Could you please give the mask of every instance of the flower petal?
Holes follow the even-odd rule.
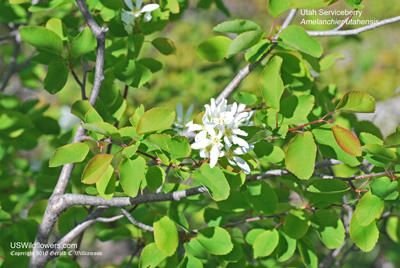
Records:
[[[136,0],[136,9],[139,10],[140,10],[143,2],[143,0]]]
[[[191,104],[188,109],[187,109],[185,118],[185,122],[189,121],[190,117],[192,114],[194,106],[195,105]]]
[[[247,153],[252,150],[254,149],[254,145],[250,144],[252,145],[249,145],[249,148],[241,147],[236,148],[233,152],[235,155],[241,155]]]
[[[144,21],[147,22],[151,20],[152,18],[151,12],[146,12],[144,16]]]
[[[134,10],[133,4],[131,0],[124,0],[124,3],[128,6],[130,10]]]
[[[234,129],[233,128],[232,132],[237,135],[244,136],[248,136],[248,133],[238,128]]]
[[[249,174],[251,170],[250,169],[249,165],[241,158],[237,156],[235,156],[233,157],[238,166],[240,167],[245,174]]]
[[[212,137],[216,137],[217,135],[214,128],[216,126],[213,124],[206,124],[205,127],[207,131],[210,135]]]
[[[213,168],[216,164],[218,160],[219,154],[218,146],[214,145],[211,150],[210,155],[210,167]]]
[[[232,141],[233,143],[238,145],[241,146],[248,148],[249,147],[248,143],[244,140],[234,135],[232,137]]]
[[[188,131],[193,132],[191,131],[196,131],[203,130],[203,126],[198,124],[193,124],[189,127]]]
[[[150,12],[151,12],[159,8],[160,6],[157,4],[148,4],[144,6],[140,11],[141,13]]]
[[[204,139],[200,140],[196,142],[191,145],[191,148],[195,149],[199,149],[204,148],[210,145],[211,144],[211,140],[207,139]]]
[[[181,123],[183,122],[183,107],[182,103],[178,103],[176,107],[176,109],[177,121]]]

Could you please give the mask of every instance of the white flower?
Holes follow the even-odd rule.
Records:
[[[252,115],[253,114],[245,111],[245,105],[238,105],[235,103],[228,105],[226,99],[223,100],[217,105],[214,99],[211,99],[211,105],[205,105],[206,111],[202,119],[203,125],[193,124],[189,127],[188,131],[199,131],[195,137],[195,143],[191,144],[193,149],[200,149],[200,158],[210,158],[210,166],[211,168],[215,166],[219,157],[226,156],[231,165],[238,166],[246,173],[250,173],[250,169],[247,163],[241,158],[237,156],[248,152],[253,149],[253,146],[248,144],[246,141],[238,136],[247,136],[248,134],[239,128],[247,123]]]
[[[130,11],[128,11],[124,9],[122,9],[121,18],[122,20],[125,24],[125,29],[130,35],[133,31],[133,26],[135,23],[135,19],[140,17],[145,12],[144,19],[146,22],[150,21],[152,19],[151,12],[161,7],[157,4],[148,4],[142,7],[143,0],[137,0],[134,8],[133,4],[131,0],[124,0],[125,4],[129,7]]]

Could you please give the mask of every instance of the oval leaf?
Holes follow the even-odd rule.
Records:
[[[175,111],[165,108],[154,108],[147,111],[141,116],[137,125],[137,132],[139,135],[160,130],[168,129],[173,123],[175,119]]]
[[[260,40],[263,34],[264,33],[258,30],[256,31],[249,31],[241,34],[234,39],[229,46],[227,51],[228,57],[230,57],[238,53],[248,49],[257,44]]]
[[[357,218],[357,221],[359,225],[363,226],[367,226],[371,224],[374,220],[379,218],[382,214],[384,206],[384,201],[379,198],[378,196],[374,195],[369,191],[361,198],[358,204],[354,213]]]
[[[60,37],[54,32],[50,30],[43,27],[25,26],[27,27],[20,27],[19,30],[22,39],[26,42],[38,49],[40,49],[57,54],[61,54],[63,50],[63,43]]]
[[[215,62],[226,57],[228,48],[232,41],[230,38],[223,36],[218,36],[211,38],[203,42],[198,46],[196,50],[196,54],[201,58],[212,62]]]
[[[279,234],[277,230],[275,229],[271,229],[273,230],[268,230],[260,234],[255,240],[253,246],[254,254],[254,258],[264,257],[268,256],[274,251],[278,244],[279,240]]]
[[[50,94],[54,94],[60,91],[65,85],[67,81],[69,72],[70,70],[66,64],[64,62],[60,61],[54,61],[49,64],[47,74],[44,80],[44,87]]]
[[[310,178],[314,171],[315,161],[317,149],[311,132],[308,131],[303,134],[297,134],[294,138],[289,144],[289,147],[287,151],[286,162],[286,168],[300,179],[306,180]]]
[[[160,37],[155,39],[152,42],[153,46],[161,53],[165,55],[176,54],[176,48],[174,44],[170,39]]]
[[[229,253],[233,248],[233,244],[231,240],[230,234],[224,229],[220,227],[212,227],[206,228],[201,230],[198,235],[197,239],[202,246],[208,251],[212,254],[217,255],[225,255]]]
[[[290,237],[294,239],[299,239],[303,237],[307,232],[309,227],[309,217],[307,213],[303,210],[292,210],[286,217],[285,219],[284,232]]]
[[[323,53],[323,49],[319,42],[310,37],[302,27],[298,26],[292,25],[283,30],[279,35],[279,39],[285,44],[294,48],[299,51],[303,52],[317,58],[321,57],[322,53]]]
[[[96,188],[100,196],[104,198],[105,199],[111,199],[114,195],[116,179],[116,175],[114,169],[110,164],[107,169],[104,173],[96,183]]]
[[[291,258],[293,255],[296,249],[296,239],[293,239],[287,236],[284,232],[280,231],[279,232],[279,242],[276,253],[278,262],[284,262]]]
[[[139,267],[142,268],[154,268],[158,266],[167,256],[162,252],[159,250],[155,243],[151,243],[147,245],[143,248],[143,249],[140,256]]]
[[[75,58],[82,56],[92,51],[96,48],[96,43],[97,45],[96,39],[91,31],[89,27],[85,27],[73,40],[71,43],[70,50],[71,55],[74,59]]]
[[[372,250],[375,246],[379,238],[379,231],[376,225],[375,221],[371,222],[368,226],[363,226],[358,223],[357,217],[354,213],[353,215],[350,224],[349,231],[351,239],[354,241],[357,246],[365,252],[368,252]]]
[[[353,156],[361,156],[363,152],[359,149],[361,146],[360,142],[356,136],[352,133],[346,129],[338,126],[333,126],[332,129],[333,134],[339,146],[347,153]]]
[[[178,246],[179,242],[178,237],[178,233],[175,225],[166,215],[161,217],[156,217],[154,223],[153,221],[155,243],[160,250],[162,252],[168,256],[172,256],[175,252]]]
[[[145,177],[145,173],[146,161],[142,157],[137,156],[132,159],[126,158],[122,160],[118,168],[118,171],[121,185],[125,193],[131,197],[135,197],[138,193],[139,187],[142,181]]]
[[[256,182],[251,182],[247,184],[247,190],[246,199],[249,204],[256,210],[263,214],[268,215],[272,214],[276,211],[278,203],[278,198],[276,194],[269,184],[263,181],[254,181]]]
[[[239,34],[250,31],[260,31],[261,29],[259,25],[252,21],[248,20],[236,19],[238,20],[226,21],[219,24],[215,27],[213,28],[213,32],[222,33],[234,33]]]
[[[261,92],[266,105],[275,109],[278,111],[280,110],[280,100],[284,90],[284,85],[280,75],[280,71],[282,63],[282,58],[278,56],[274,56],[269,62],[266,66],[260,78],[259,83]]]
[[[193,174],[193,179],[206,187],[210,195],[215,201],[219,201],[224,200],[228,198],[230,193],[230,187],[223,173],[220,168],[216,166],[211,169],[207,162],[201,166],[200,170],[196,170]]]
[[[50,160],[49,165],[49,167],[54,167],[63,165],[69,163],[82,162],[85,158],[87,155],[89,151],[89,147],[87,144],[83,143],[73,143],[58,148],[54,153]]]
[[[333,249],[342,247],[345,237],[345,229],[343,223],[335,213],[328,210],[317,210],[314,215],[311,216],[311,221],[312,225],[317,232],[319,236],[322,241],[329,249]]]
[[[85,168],[84,172],[83,172],[81,180],[82,180],[82,183],[89,184],[96,183],[106,171],[111,162],[113,158],[113,155],[109,154],[98,154],[100,155],[96,155],[93,159],[92,158]]]
[[[268,12],[275,18],[282,14],[287,10],[290,8],[290,4],[292,0],[269,0],[268,7]]]
[[[373,113],[375,110],[375,104],[376,106],[375,100],[372,96],[366,93],[357,91],[348,91],[342,98],[338,104],[336,108],[336,110],[362,113]]]

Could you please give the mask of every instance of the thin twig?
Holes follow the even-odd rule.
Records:
[[[144,230],[152,232],[154,231],[154,229],[153,227],[140,222],[135,220],[132,216],[125,208],[121,208],[121,210],[123,213],[128,219],[132,224]]]
[[[379,22],[373,24],[358,28],[349,30],[338,30],[316,31],[307,31],[307,33],[311,36],[341,36],[356,35],[366,31],[368,31],[382,26],[400,21],[400,16],[396,16],[398,17],[395,17],[379,21]]]

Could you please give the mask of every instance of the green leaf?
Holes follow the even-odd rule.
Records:
[[[266,231],[263,229],[255,228],[257,229],[252,229],[247,233],[245,238],[246,242],[250,245],[253,245],[257,237],[264,232]]]
[[[386,137],[384,141],[385,148],[396,148],[400,147],[400,131],[393,133]]]
[[[224,229],[220,227],[210,227],[201,230],[198,234],[197,241],[208,251],[214,255],[225,255],[232,251],[233,247],[233,244],[231,240],[230,234]]]
[[[317,232],[320,238],[327,248],[332,249],[338,248],[342,247],[345,237],[345,229],[343,223],[335,213],[328,210],[317,210],[311,217],[311,221],[312,225]]]
[[[196,170],[193,174],[193,179],[206,187],[210,195],[215,201],[219,201],[224,200],[228,198],[230,193],[230,188],[228,183],[221,169],[217,166],[211,169],[208,163],[206,163],[201,166],[200,170]]]
[[[153,73],[157,72],[161,70],[163,66],[163,64],[157,60],[156,60],[152,58],[141,58],[141,59],[137,61],[137,62],[147,68]]]
[[[81,178],[82,182],[83,183],[88,184],[92,184],[97,182],[106,171],[111,162],[113,158],[113,155],[109,154],[99,154],[92,158],[86,166]]]
[[[203,268],[203,264],[202,264],[201,260],[197,259],[197,258],[190,255],[188,255],[183,258],[178,267],[179,268]]]
[[[279,36],[279,40],[283,42],[284,44],[294,48],[299,51],[303,52],[312,56],[318,58],[322,55],[323,49],[321,45],[316,41],[310,37],[302,27],[293,25],[286,28],[281,32]]]
[[[166,156],[170,159],[174,159],[185,158],[189,156],[191,152],[190,144],[187,138],[180,136],[171,137],[171,136],[164,134],[153,134],[148,137],[147,142],[152,144],[161,149]]]
[[[26,26],[24,27],[20,27],[19,30],[21,37],[24,41],[37,48],[43,50],[57,54],[61,54],[63,50],[63,43],[60,37],[54,32],[50,30],[43,27]]]
[[[392,216],[388,218],[386,225],[386,231],[390,239],[392,239],[394,242],[399,243],[400,241],[400,220],[398,216]]]
[[[247,188],[246,201],[250,204],[252,208],[263,214],[268,215],[274,214],[277,208],[278,202],[278,198],[276,194],[269,184],[263,181],[255,181],[247,184]]]
[[[375,99],[370,95],[366,93],[357,91],[348,91],[342,98],[338,104],[335,110],[340,111],[345,111],[363,113],[373,113],[375,110]]]
[[[178,0],[161,0],[160,5],[161,3],[161,9],[164,10],[168,10],[172,13],[174,14],[178,14],[180,12],[180,8]]]
[[[314,193],[326,195],[330,194],[343,193],[347,192],[350,188],[347,183],[339,179],[333,179],[327,180],[323,179],[321,180],[317,180],[310,185],[307,189],[307,191]]]
[[[150,243],[145,246],[142,251],[140,256],[139,267],[142,268],[155,268],[168,256],[163,253],[163,252],[159,250],[155,243]]]
[[[70,163],[82,162],[86,157],[89,151],[89,147],[87,144],[83,143],[73,143],[57,148],[50,160],[49,165],[49,167],[53,167],[60,166],[65,164]]]
[[[117,62],[114,68],[114,73],[116,78],[130,86],[137,88],[141,87],[149,81],[152,76],[152,74],[150,70],[141,64],[132,60],[127,59],[123,60]]]
[[[242,103],[246,105],[254,105],[256,102],[257,101],[257,97],[253,94],[245,92],[237,92],[239,93],[235,93],[233,97],[237,102]]]
[[[57,222],[59,233],[63,236],[65,235],[75,227],[77,222],[81,222],[88,214],[87,210],[82,207],[80,207],[75,206],[69,208],[64,212],[61,215]]]
[[[125,111],[127,106],[126,101],[122,95],[119,88],[116,83],[114,83],[112,79],[106,79],[103,83],[99,94],[99,98],[96,103],[95,107],[102,106],[106,114],[112,118],[109,122],[115,122],[120,120]]]
[[[10,4],[22,4],[29,1],[30,0],[9,0]]]
[[[372,194],[379,197],[379,198],[384,199],[389,195],[395,191],[397,190],[399,185],[397,180],[393,181],[387,176],[383,176],[385,177],[381,177],[375,178],[373,179],[369,186],[370,186]]]
[[[161,53],[165,55],[176,54],[176,48],[173,42],[169,39],[168,38],[158,37],[152,41],[153,46]]]
[[[165,171],[160,167],[156,165],[150,167],[149,168],[146,174],[146,179],[147,185],[150,190],[154,192],[155,191],[161,186],[162,186],[165,180]]]
[[[268,7],[268,12],[275,18],[282,14],[290,8],[290,4],[292,0],[269,0]]]
[[[338,126],[333,126],[332,129],[333,134],[339,146],[347,153],[353,156],[361,156],[363,152],[359,149],[361,146],[360,142],[356,136],[352,133],[346,129]]]
[[[335,2],[338,0],[292,0],[291,3],[291,8],[298,9],[314,8],[323,7],[330,5],[330,4]]]
[[[309,268],[317,268],[318,266],[318,258],[316,254],[313,242],[307,237],[304,237],[304,238],[298,241],[298,248],[304,264]]]
[[[267,40],[263,39],[255,45],[249,50],[246,52],[245,57],[246,60],[251,63],[254,63],[260,60],[265,53],[270,50],[273,44],[270,40]]]
[[[236,240],[232,240],[233,244],[233,248],[231,252],[226,255],[218,256],[217,259],[221,262],[226,262],[238,264],[236,263],[241,260],[243,256],[243,249],[241,245]],[[226,267],[230,267],[229,265]]]
[[[163,252],[166,256],[171,256],[175,253],[179,243],[178,237],[178,233],[175,225],[167,216],[163,216],[159,217],[157,215],[154,222],[153,221],[154,235],[155,243],[162,253]]]
[[[227,53],[228,57],[230,57],[238,53],[248,49],[257,44],[260,40],[263,34],[264,33],[258,30],[256,31],[251,31],[245,32],[237,36],[231,43],[228,48]]]
[[[133,197],[137,195],[141,182],[145,179],[145,175],[146,161],[142,157],[138,156],[134,157],[133,159],[125,158],[122,160],[118,168],[119,176],[121,185],[124,191],[128,196]]]
[[[279,243],[276,250],[277,260],[280,262],[284,262],[291,258],[293,255],[296,249],[296,239],[293,239],[287,236],[284,232],[280,231],[279,232]]]
[[[184,247],[187,253],[197,258],[208,260],[210,256],[209,253],[205,247],[200,243],[198,239],[191,239],[189,242],[184,244]]]
[[[357,221],[359,225],[363,226],[367,226],[371,224],[374,220],[379,218],[382,214],[384,206],[384,201],[382,201],[379,197],[374,195],[369,191],[361,198],[353,214],[357,217]]]
[[[196,54],[201,58],[208,61],[215,62],[220,60],[226,57],[228,48],[232,41],[230,38],[223,36],[218,36],[210,38],[204,41],[198,46],[196,50]]]
[[[104,173],[96,183],[96,188],[100,196],[107,200],[112,198],[115,190],[116,176],[114,169],[110,164],[107,169]]]
[[[291,210],[290,212],[285,218],[284,232],[290,237],[294,239],[299,239],[303,237],[307,232],[310,224],[309,219],[309,217],[306,211],[302,210]]]
[[[320,62],[320,71],[322,72],[330,68],[335,64],[338,59],[344,59],[344,56],[340,53],[332,53],[322,58]]]
[[[227,223],[226,218],[223,212],[219,210],[212,208],[206,208],[204,211],[204,216],[203,214],[204,220],[210,227],[215,226],[222,226],[226,224]]]
[[[360,161],[354,156],[350,155],[342,150],[336,141],[330,126],[329,125],[325,125],[313,130],[312,132],[317,143],[319,149],[324,156],[325,157],[331,159],[336,159],[344,163],[353,167],[359,165]]]
[[[300,179],[304,180],[308,180],[312,175],[314,171],[316,152],[317,152],[317,148],[314,141],[313,136],[308,130],[302,134],[298,134],[290,141],[285,160],[286,164],[286,168]]]
[[[94,50],[95,49],[97,44],[96,39],[91,31],[89,27],[85,27],[73,40],[71,43],[70,47],[70,51],[71,55],[73,58],[77,58],[86,54]]]
[[[154,108],[147,111],[141,116],[137,126],[137,132],[139,135],[147,133],[170,128],[175,119],[175,111],[165,108]]]
[[[138,141],[136,141],[136,142],[129,146],[124,148],[122,151],[122,155],[128,158],[131,158],[136,152],[141,143]]]
[[[352,7],[358,9],[363,9],[364,7],[365,6],[361,4],[362,0],[345,0],[346,3]]]
[[[266,66],[259,80],[260,88],[263,98],[267,106],[271,107],[279,111],[280,109],[280,100],[284,90],[284,85],[282,80],[280,76],[280,70],[282,63],[282,58],[278,56],[274,56],[269,62]]]
[[[144,113],[144,107],[143,105],[139,105],[141,106],[139,107],[135,110],[135,112],[129,119],[130,123],[136,128],[137,128],[137,125],[141,117]]]
[[[361,150],[367,153],[365,157],[368,161],[375,165],[375,166],[384,167],[389,163],[396,160],[396,153],[392,150],[394,149],[384,148],[380,145],[376,144],[368,144],[361,147]]]
[[[44,80],[44,87],[50,94],[54,94],[60,91],[65,85],[68,79],[68,75],[70,70],[66,64],[64,62],[60,61],[54,61],[49,64],[47,74]]]
[[[269,230],[265,231],[259,235],[257,237],[254,242],[253,246],[254,254],[254,258],[264,257],[268,256],[274,251],[278,244],[279,240],[279,234],[277,230],[275,229],[271,229],[273,230]]]
[[[103,121],[102,117],[101,117],[90,103],[86,100],[78,100],[72,105],[71,109],[71,113],[78,117],[79,118],[83,121],[88,123],[97,122],[101,122]]]
[[[68,30],[67,28],[60,19],[56,18],[52,18],[46,22],[46,28],[56,33],[62,40],[63,41],[68,41]]]
[[[30,129],[34,126],[31,120],[25,115],[19,112],[8,110],[0,110],[0,133],[9,137],[15,138],[21,135],[25,131]]]
[[[311,95],[305,95],[297,96],[293,95],[282,100],[280,106],[281,108],[279,112],[282,116],[282,120],[279,120],[279,114],[278,117],[278,121],[282,124],[294,124],[306,121],[307,117],[310,113],[314,106],[315,101],[315,97]]]
[[[94,122],[92,123],[85,123],[81,124],[83,128],[92,132],[98,133],[106,136],[110,136],[111,133],[117,133],[118,131],[118,129],[114,126],[108,123],[104,122]]]
[[[178,225],[186,231],[190,230],[189,229],[189,224],[183,212],[182,211],[178,211],[178,207],[179,203],[177,202],[175,203],[178,205],[171,205],[168,210],[168,217]]]
[[[238,20],[226,21],[219,24],[215,27],[213,28],[213,32],[222,33],[235,33],[239,35],[245,32],[252,31],[261,31],[261,29],[259,25],[252,21],[248,20],[236,19]]]
[[[357,246],[365,252],[368,252],[372,250],[375,246],[379,238],[379,231],[374,220],[369,225],[365,226],[363,226],[358,223],[357,217],[354,213],[353,215],[350,224],[349,231],[351,239],[354,241]]]

